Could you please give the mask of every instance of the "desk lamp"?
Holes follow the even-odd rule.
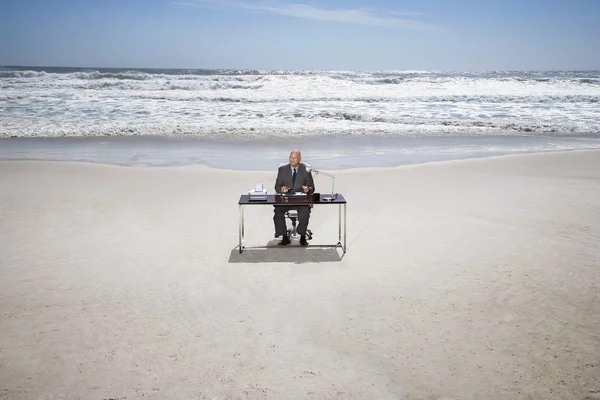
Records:
[[[332,186],[331,195],[324,195],[322,196],[322,200],[326,202],[330,202],[336,199],[337,197],[337,193],[335,193],[335,177],[332,175],[328,173],[312,168],[311,164],[304,163],[307,172],[314,172],[315,175],[323,174],[328,176],[332,178]]]

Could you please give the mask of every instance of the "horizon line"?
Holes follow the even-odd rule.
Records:
[[[231,68],[199,67],[121,67],[113,66],[109,67],[66,65],[36,65],[0,64],[0,68],[60,68],[83,69],[110,69],[133,70],[153,69],[156,70],[191,70],[206,71],[210,70],[219,71],[292,71],[319,72],[339,72],[343,71],[362,72],[389,72],[394,71],[409,72],[413,71],[428,72],[527,72],[600,72],[600,69],[514,69],[492,68],[468,69],[449,69],[405,68],[373,68],[369,69],[339,68],[334,69],[328,68],[246,68],[243,67]]]

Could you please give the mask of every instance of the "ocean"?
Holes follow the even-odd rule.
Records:
[[[10,67],[0,67],[0,159],[60,159],[154,165],[200,163],[226,167],[234,160],[254,161],[258,169],[267,168],[290,146],[302,146],[329,167],[379,166],[493,155],[546,151],[600,148],[600,71],[489,71],[473,72],[405,71],[196,70]]]

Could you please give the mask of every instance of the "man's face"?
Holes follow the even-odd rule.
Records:
[[[289,160],[292,167],[297,167],[301,159],[301,157],[299,153],[297,152],[291,152],[290,155]]]

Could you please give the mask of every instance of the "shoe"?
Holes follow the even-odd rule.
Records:
[[[308,244],[307,239],[306,241],[306,237],[305,235],[301,235],[300,241],[300,245],[303,246],[307,246]]]
[[[283,235],[283,237],[280,243],[278,244],[281,245],[287,245],[291,243],[289,236],[285,235]]]

